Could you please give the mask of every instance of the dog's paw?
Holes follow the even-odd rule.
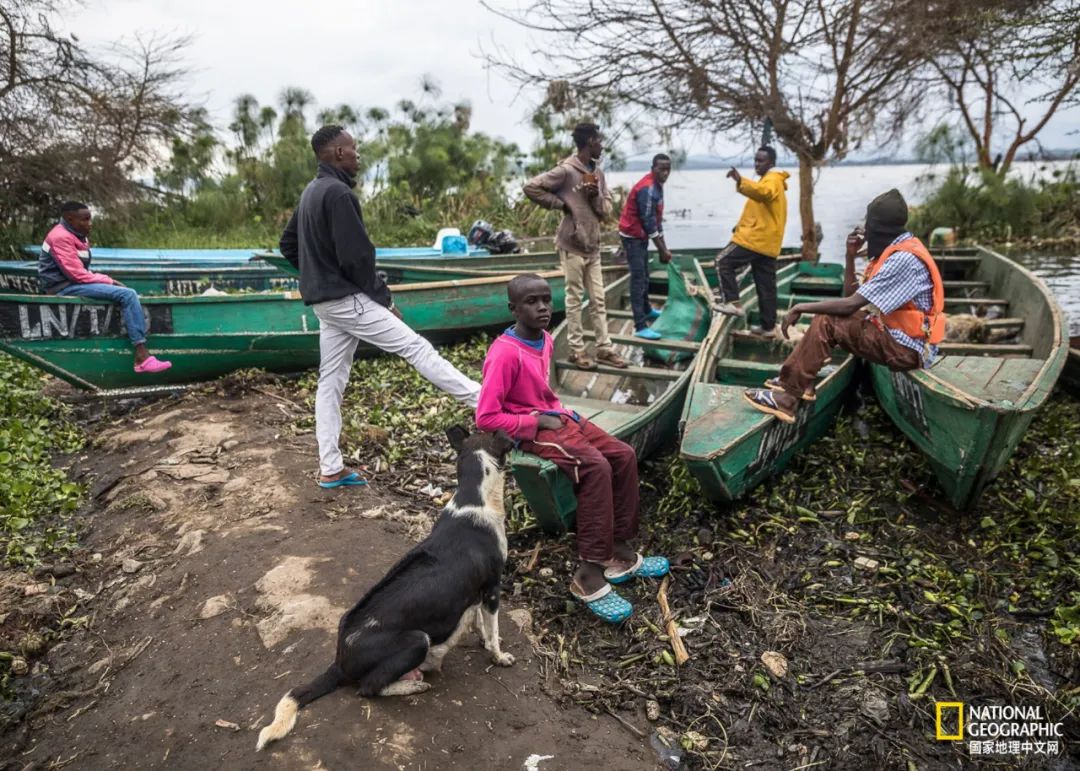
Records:
[[[492,654],[492,660],[496,665],[506,667],[512,666],[515,662],[515,657],[509,653],[500,651]]]

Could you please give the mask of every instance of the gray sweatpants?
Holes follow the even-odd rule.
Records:
[[[341,428],[341,403],[344,390],[347,385],[356,348],[361,341],[404,358],[424,377],[439,388],[470,407],[476,406],[481,386],[468,378],[440,355],[432,345],[391,312],[361,292],[341,299],[316,304],[312,307],[320,322],[320,367],[315,406],[316,436],[319,448],[321,474],[334,475],[344,468],[343,458],[338,445]]]

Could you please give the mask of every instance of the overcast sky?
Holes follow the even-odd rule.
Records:
[[[517,87],[485,69],[480,52],[496,43],[524,60],[539,41],[520,28],[483,8],[477,0],[357,0],[339,3],[266,0],[88,0],[66,17],[64,26],[78,35],[83,44],[93,48],[140,34],[190,35],[193,40],[184,57],[191,71],[190,94],[207,107],[220,129],[227,125],[235,96],[250,92],[262,103],[275,104],[282,87],[297,86],[312,91],[320,108],[345,103],[355,107],[391,107],[401,98],[417,99],[421,76],[431,74],[440,85],[444,102],[469,101],[474,108],[473,128],[515,142],[527,150],[533,139],[526,118],[538,96],[534,93],[518,94]],[[1045,147],[1077,147],[1080,139],[1075,132],[1080,126],[1080,109],[1058,115],[1040,135]],[[678,143],[696,154],[742,155],[744,138],[714,138],[697,134],[678,137]]]

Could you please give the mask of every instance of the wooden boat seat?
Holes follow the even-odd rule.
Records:
[[[927,371],[932,375],[955,387],[991,402],[1015,402],[1024,393],[1041,371],[1045,363],[1044,359],[965,356],[945,355]]]
[[[996,319],[990,319],[983,322],[985,328],[991,330],[1000,330],[1013,329],[1017,332],[1023,329],[1026,320],[1022,318],[998,318]]]
[[[957,297],[945,297],[945,304],[946,308],[951,307],[968,305],[975,306],[997,306],[1008,307],[1010,303],[1009,300],[1001,298],[979,298]]]
[[[682,371],[659,368],[635,367],[619,368],[599,363],[595,369],[587,372],[635,378],[677,381],[682,375]],[[555,360],[555,367],[560,370],[566,370],[583,371],[574,364],[567,360]]]
[[[700,348],[700,343],[680,340],[649,340],[631,335],[609,334],[611,341],[616,344],[635,346],[648,349],[660,349],[696,353]],[[595,340],[595,332],[588,331],[583,334],[585,339]]]
[[[606,411],[629,413],[639,412],[643,409],[642,405],[626,404],[596,399],[575,396],[562,398],[563,406],[574,410],[591,420],[594,416]]]
[[[956,343],[942,342],[938,350],[943,354],[949,354],[955,356],[982,357],[1000,354],[1011,356],[1030,357],[1033,353],[1033,346],[1024,344],[967,343]]]

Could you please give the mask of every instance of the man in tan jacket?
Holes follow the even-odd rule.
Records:
[[[578,152],[565,159],[555,168],[535,177],[524,185],[524,193],[533,202],[545,208],[565,212],[555,239],[565,277],[566,291],[566,310],[571,362],[581,369],[595,370],[598,362],[619,368],[627,368],[627,362],[614,351],[608,332],[600,254],[601,222],[611,216],[613,210],[612,197],[598,162],[603,152],[603,138],[596,124],[582,122],[571,132]],[[592,323],[596,341],[596,361],[586,352],[582,317],[583,297],[587,290],[590,299]]]

